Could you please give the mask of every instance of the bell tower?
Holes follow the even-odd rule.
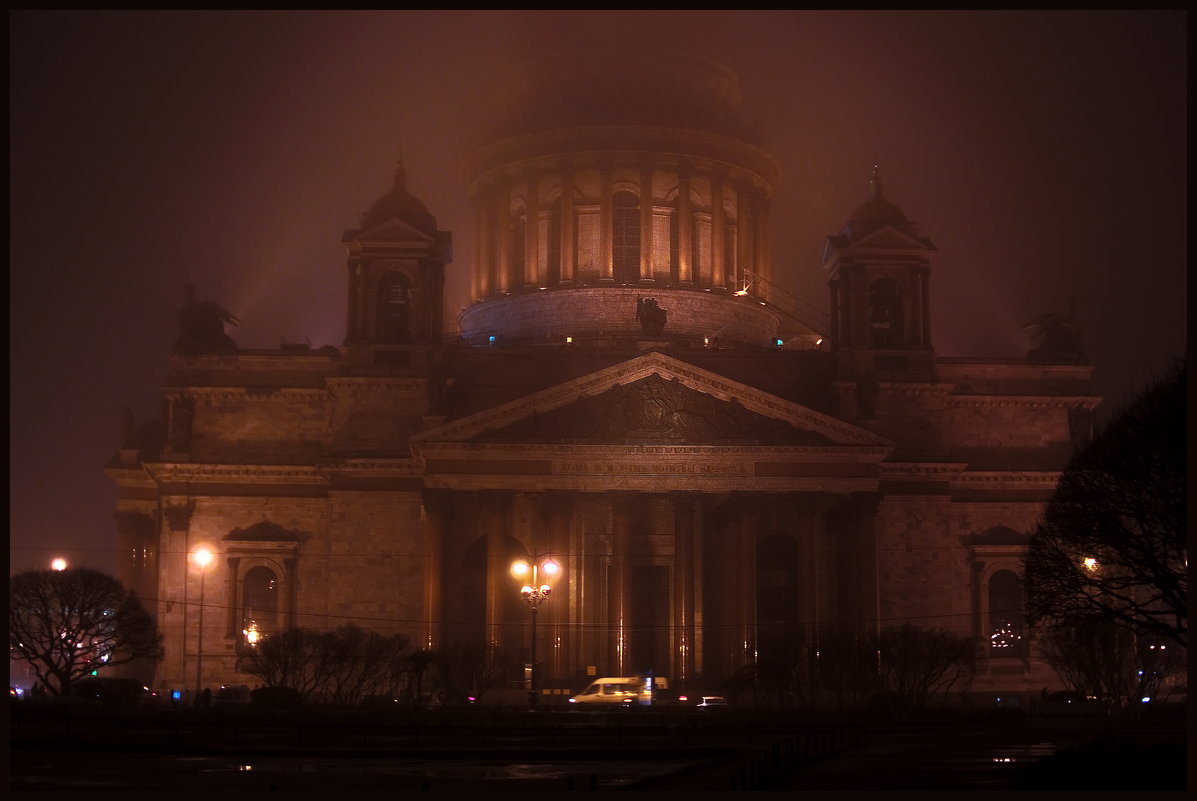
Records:
[[[828,271],[831,318],[831,350],[837,354],[837,376],[842,380],[855,380],[863,376],[892,381],[933,381],[934,352],[931,343],[930,306],[930,258],[935,248],[897,206],[884,198],[879,170],[875,166],[870,181],[869,199],[855,210],[839,234],[827,237],[822,266]]]
[[[452,233],[437,230],[436,220],[422,203],[408,191],[402,161],[395,167],[393,188],[361,216],[359,229],[346,231],[342,239],[348,254],[348,307],[346,343],[356,364],[403,365],[414,363],[413,350],[426,351],[428,346],[441,344],[443,332],[443,290],[445,266],[451,259]]]

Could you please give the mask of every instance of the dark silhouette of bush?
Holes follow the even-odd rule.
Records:
[[[268,686],[255,689],[251,693],[252,707],[259,709],[294,709],[301,706],[302,700],[298,691],[293,688],[282,686]]]
[[[1062,749],[1055,754],[1030,765],[1012,784],[1011,790],[1185,790],[1187,786],[1187,756],[1185,742],[1175,742],[1147,745],[1104,739],[1078,746]]]

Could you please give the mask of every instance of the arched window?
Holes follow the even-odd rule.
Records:
[[[870,346],[882,348],[901,346],[904,339],[901,290],[895,280],[888,278],[881,278],[873,283],[868,289],[868,321]]]
[[[997,657],[1020,657],[1024,654],[1023,639],[1023,585],[1019,576],[1011,570],[999,570],[990,577],[988,584],[988,599],[989,617],[987,633],[990,655]]]
[[[279,630],[279,584],[278,577],[272,569],[264,566],[256,566],[247,571],[242,578],[241,608],[242,630],[247,630],[253,623],[261,634],[267,634]]]
[[[411,321],[412,317],[411,300],[411,282],[405,275],[395,272],[390,272],[383,276],[379,283],[378,301],[379,305],[378,318],[378,341],[383,344],[405,344],[411,341]]]
[[[614,280],[618,283],[634,283],[639,280],[640,272],[641,229],[639,201],[636,195],[628,191],[619,191],[614,194],[612,207],[613,211],[612,225],[613,269]]]

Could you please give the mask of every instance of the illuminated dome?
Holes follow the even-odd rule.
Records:
[[[466,343],[563,341],[568,337],[610,342],[634,338],[688,342],[718,341],[773,347],[783,317],[771,302],[768,220],[772,193],[781,168],[762,146],[758,129],[740,112],[740,85],[732,69],[707,55],[684,50],[580,48],[535,56],[495,82],[498,124],[465,161],[461,170],[477,212],[477,235],[471,278],[471,302],[458,319]],[[638,312],[647,303],[666,312],[664,327],[653,327]]]

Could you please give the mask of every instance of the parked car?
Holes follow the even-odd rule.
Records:
[[[723,711],[729,709],[727,699],[721,696],[702,696],[701,700],[695,707],[700,711]]]
[[[99,706],[110,709],[121,708],[135,708],[149,705],[153,695],[147,686],[134,679],[109,677],[97,677],[78,680],[71,685],[71,696],[80,699],[88,705]]]
[[[1106,710],[1105,704],[1095,696],[1091,696],[1075,691],[1057,691],[1049,694],[1040,706],[1040,714],[1047,717],[1093,717],[1105,715]]]
[[[251,694],[247,685],[224,685],[212,697],[212,708],[248,708],[252,702]]]
[[[397,710],[401,707],[400,700],[396,697],[389,695],[366,695],[357,703],[357,708],[362,710],[377,711],[392,711]]]

